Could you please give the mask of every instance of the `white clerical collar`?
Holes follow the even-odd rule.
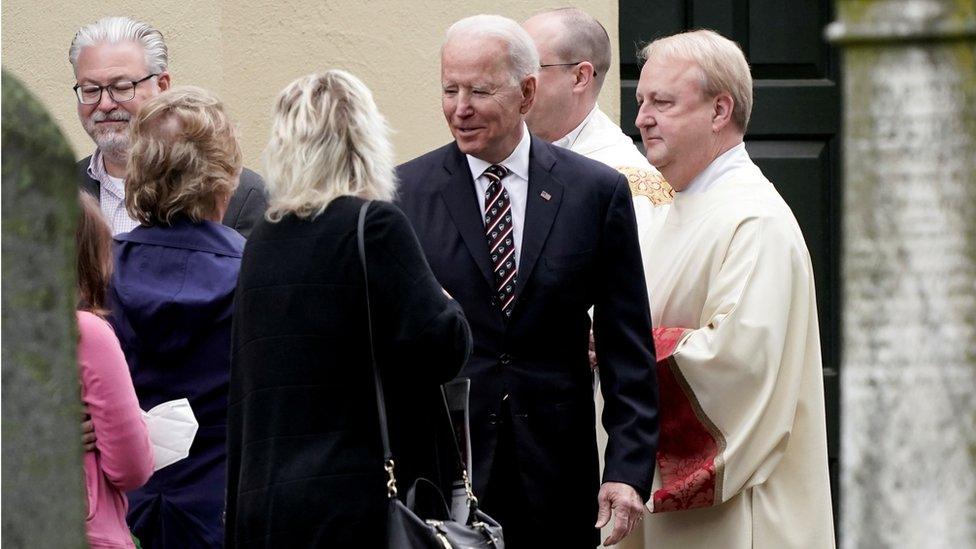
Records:
[[[590,121],[594,116],[599,107],[595,105],[588,114],[577,127],[563,137],[553,142],[553,144],[563,148],[572,149],[572,147],[575,143],[583,129]]]
[[[522,138],[508,158],[499,163],[499,164],[507,168],[514,174],[527,181],[529,173],[529,158],[531,138],[527,127],[523,121],[522,126]],[[483,160],[470,155],[466,155],[473,180],[477,180],[492,163],[487,162]]]
[[[739,144],[725,152],[715,159],[701,172],[697,175],[681,193],[687,195],[705,193],[711,188],[721,179],[720,175],[735,165],[739,164],[743,159],[751,164],[748,154],[746,151],[744,143]]]

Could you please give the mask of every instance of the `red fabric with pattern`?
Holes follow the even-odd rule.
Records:
[[[656,328],[653,333],[657,354],[657,370],[660,395],[660,441],[657,458],[662,487],[653,494],[653,511],[658,512],[684,510],[711,506],[716,503],[716,473],[715,460],[720,446],[699,416],[674,361],[672,354],[677,344],[688,330],[681,328]]]

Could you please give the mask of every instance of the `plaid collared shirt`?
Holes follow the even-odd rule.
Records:
[[[125,209],[124,196],[124,180],[110,176],[106,170],[101,151],[97,149],[91,158],[87,171],[89,176],[100,182],[100,193],[99,200],[101,210],[112,231],[113,236],[122,233],[128,232],[139,226],[139,222],[131,218]]]

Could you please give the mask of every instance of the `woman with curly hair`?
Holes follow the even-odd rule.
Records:
[[[242,157],[233,126],[220,101],[209,92],[192,86],[167,90],[144,104],[133,124],[129,164],[125,184],[126,209],[141,224],[133,230],[116,236],[115,256],[116,270],[110,285],[112,320],[126,355],[142,409],[147,409],[186,397],[200,426],[187,457],[160,469],[145,486],[130,493],[129,524],[146,549],[216,547],[222,544],[226,456],[225,443],[231,319],[233,298],[245,238],[220,222],[237,185],[242,167]]]

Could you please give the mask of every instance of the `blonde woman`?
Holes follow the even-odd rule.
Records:
[[[393,158],[387,127],[364,84],[346,72],[334,70],[297,79],[280,94],[273,115],[272,135],[265,154],[270,196],[267,221],[254,228],[242,264],[234,323],[228,441],[227,547],[382,547],[385,534],[386,487],[370,359],[363,272],[357,250],[357,218],[364,201],[371,200],[365,223],[365,240],[375,348],[384,386],[398,480],[405,491],[418,475],[447,484],[455,471],[453,454],[440,452],[438,426],[445,424],[439,386],[460,371],[472,345],[469,329],[458,305],[446,296],[432,274],[407,219],[390,201],[395,193]]]
[[[134,121],[125,197],[127,212],[141,224],[130,232],[116,235],[115,268],[110,287],[111,318],[127,358],[141,407],[147,411],[163,403],[186,398],[200,426],[187,458],[159,469],[145,486],[129,493],[128,522],[146,549],[219,547],[223,537],[222,519],[226,460],[226,419],[232,302],[244,244],[243,236],[220,222],[238,183],[242,160],[234,128],[219,99],[197,87],[174,88],[146,102]]]

